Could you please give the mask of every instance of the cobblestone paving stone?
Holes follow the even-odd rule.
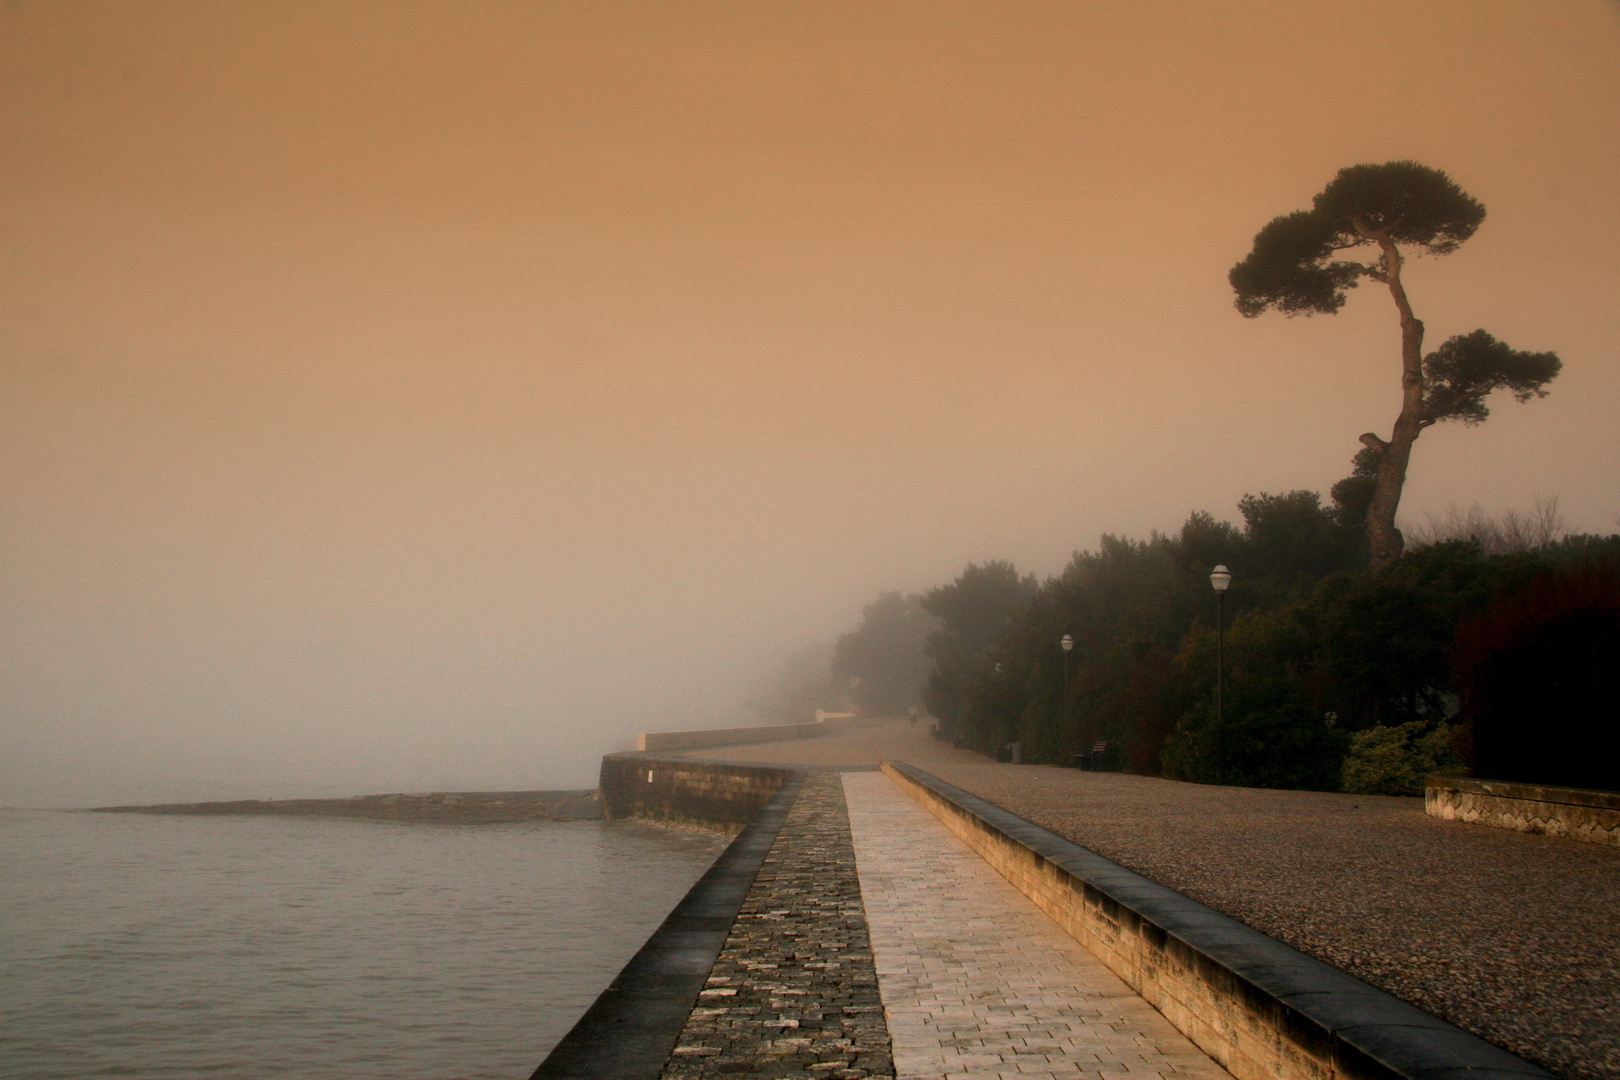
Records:
[[[893,1077],[894,1073],[839,774],[827,772],[809,776],[759,872],[662,1075],[665,1080],[705,1080],[747,1073],[764,1078],[825,1078],[835,1080]]]
[[[1075,1080],[1119,1073],[1179,1080],[1231,1080],[1228,1074],[934,818],[880,773],[846,773],[843,777],[850,825],[897,1074],[900,1080],[984,1080]]]

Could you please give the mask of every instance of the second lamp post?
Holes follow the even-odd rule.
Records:
[[[1224,714],[1224,597],[1232,579],[1232,575],[1225,565],[1221,564],[1216,566],[1210,575],[1211,584],[1217,594],[1217,722],[1218,726],[1223,722]]]
[[[1063,655],[1064,664],[1063,693],[1064,700],[1066,705],[1069,677],[1069,654],[1072,650],[1074,643],[1072,636],[1066,633],[1060,640],[1060,645]]]
[[[1065,633],[1059,643],[1062,651],[1064,665],[1061,704],[1061,714],[1064,730],[1067,731],[1068,711],[1069,656],[1074,644],[1071,634]]]

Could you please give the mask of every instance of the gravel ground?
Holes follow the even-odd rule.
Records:
[[[907,761],[1527,1058],[1562,1076],[1584,1080],[1620,1080],[1620,849],[1433,819],[1424,814],[1421,799],[1213,787],[1129,775],[998,764],[942,745],[900,722],[877,722],[861,731],[813,740],[705,750],[706,756],[810,764],[871,764],[879,757]]]

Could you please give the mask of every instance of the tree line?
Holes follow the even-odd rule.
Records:
[[[1303,491],[1247,496],[1239,503],[1240,526],[1195,511],[1175,534],[1152,533],[1145,541],[1106,535],[1095,549],[1076,553],[1061,573],[1040,583],[1005,560],[968,565],[954,580],[918,594],[885,593],[866,608],[860,624],[839,639],[817,692],[824,707],[851,707],[867,715],[901,715],[914,704],[926,709],[942,738],[988,754],[1018,742],[1024,761],[1066,765],[1101,740],[1115,749],[1109,767],[1201,783],[1415,795],[1426,773],[1454,768],[1493,778],[1620,788],[1612,675],[1620,658],[1620,536],[1567,535],[1528,549],[1487,553],[1473,538],[1448,539],[1413,549],[1374,571],[1354,502]],[[1215,710],[1217,600],[1208,576],[1215,565],[1230,566],[1234,578],[1226,598],[1224,708]]]
[[[1303,210],[1276,217],[1258,232],[1251,251],[1228,275],[1243,316],[1334,314],[1363,280],[1386,287],[1399,318],[1401,408],[1388,438],[1364,433],[1350,473],[1329,491],[1247,495],[1238,504],[1241,527],[1195,511],[1177,533],[1140,540],[1104,535],[1096,551],[1078,552],[1060,574],[1041,583],[1003,560],[970,565],[954,581],[917,595],[883,594],[829,656],[822,685],[805,689],[873,714],[926,706],[946,739],[987,753],[1017,743],[1025,761],[1067,764],[1100,741],[1115,749],[1112,764],[1132,771],[1206,783],[1412,795],[1430,770],[1463,769],[1499,779],[1620,788],[1620,716],[1610,678],[1620,667],[1620,536],[1552,536],[1516,543],[1526,519],[1438,536],[1410,549],[1395,520],[1416,439],[1440,422],[1481,423],[1497,390],[1523,402],[1542,396],[1563,365],[1555,353],[1517,351],[1482,329],[1452,336],[1429,354],[1402,272],[1412,255],[1446,256],[1474,236],[1486,209],[1442,172],[1410,161],[1345,168]],[[1209,574],[1219,564],[1233,571],[1222,639]]]

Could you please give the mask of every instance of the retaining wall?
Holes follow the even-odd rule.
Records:
[[[605,756],[601,764],[600,789],[604,815],[610,818],[633,818],[693,825],[735,834],[748,824],[793,774],[791,769],[774,766],[661,758],[655,755],[633,752]]]
[[[926,773],[906,765],[885,762],[883,770],[1202,1049],[1240,1080],[1549,1080],[1551,1074],[1511,1054],[1232,919]]]
[[[1432,816],[1513,830],[1620,846],[1620,793],[1438,775],[1426,778],[1425,811]]]

